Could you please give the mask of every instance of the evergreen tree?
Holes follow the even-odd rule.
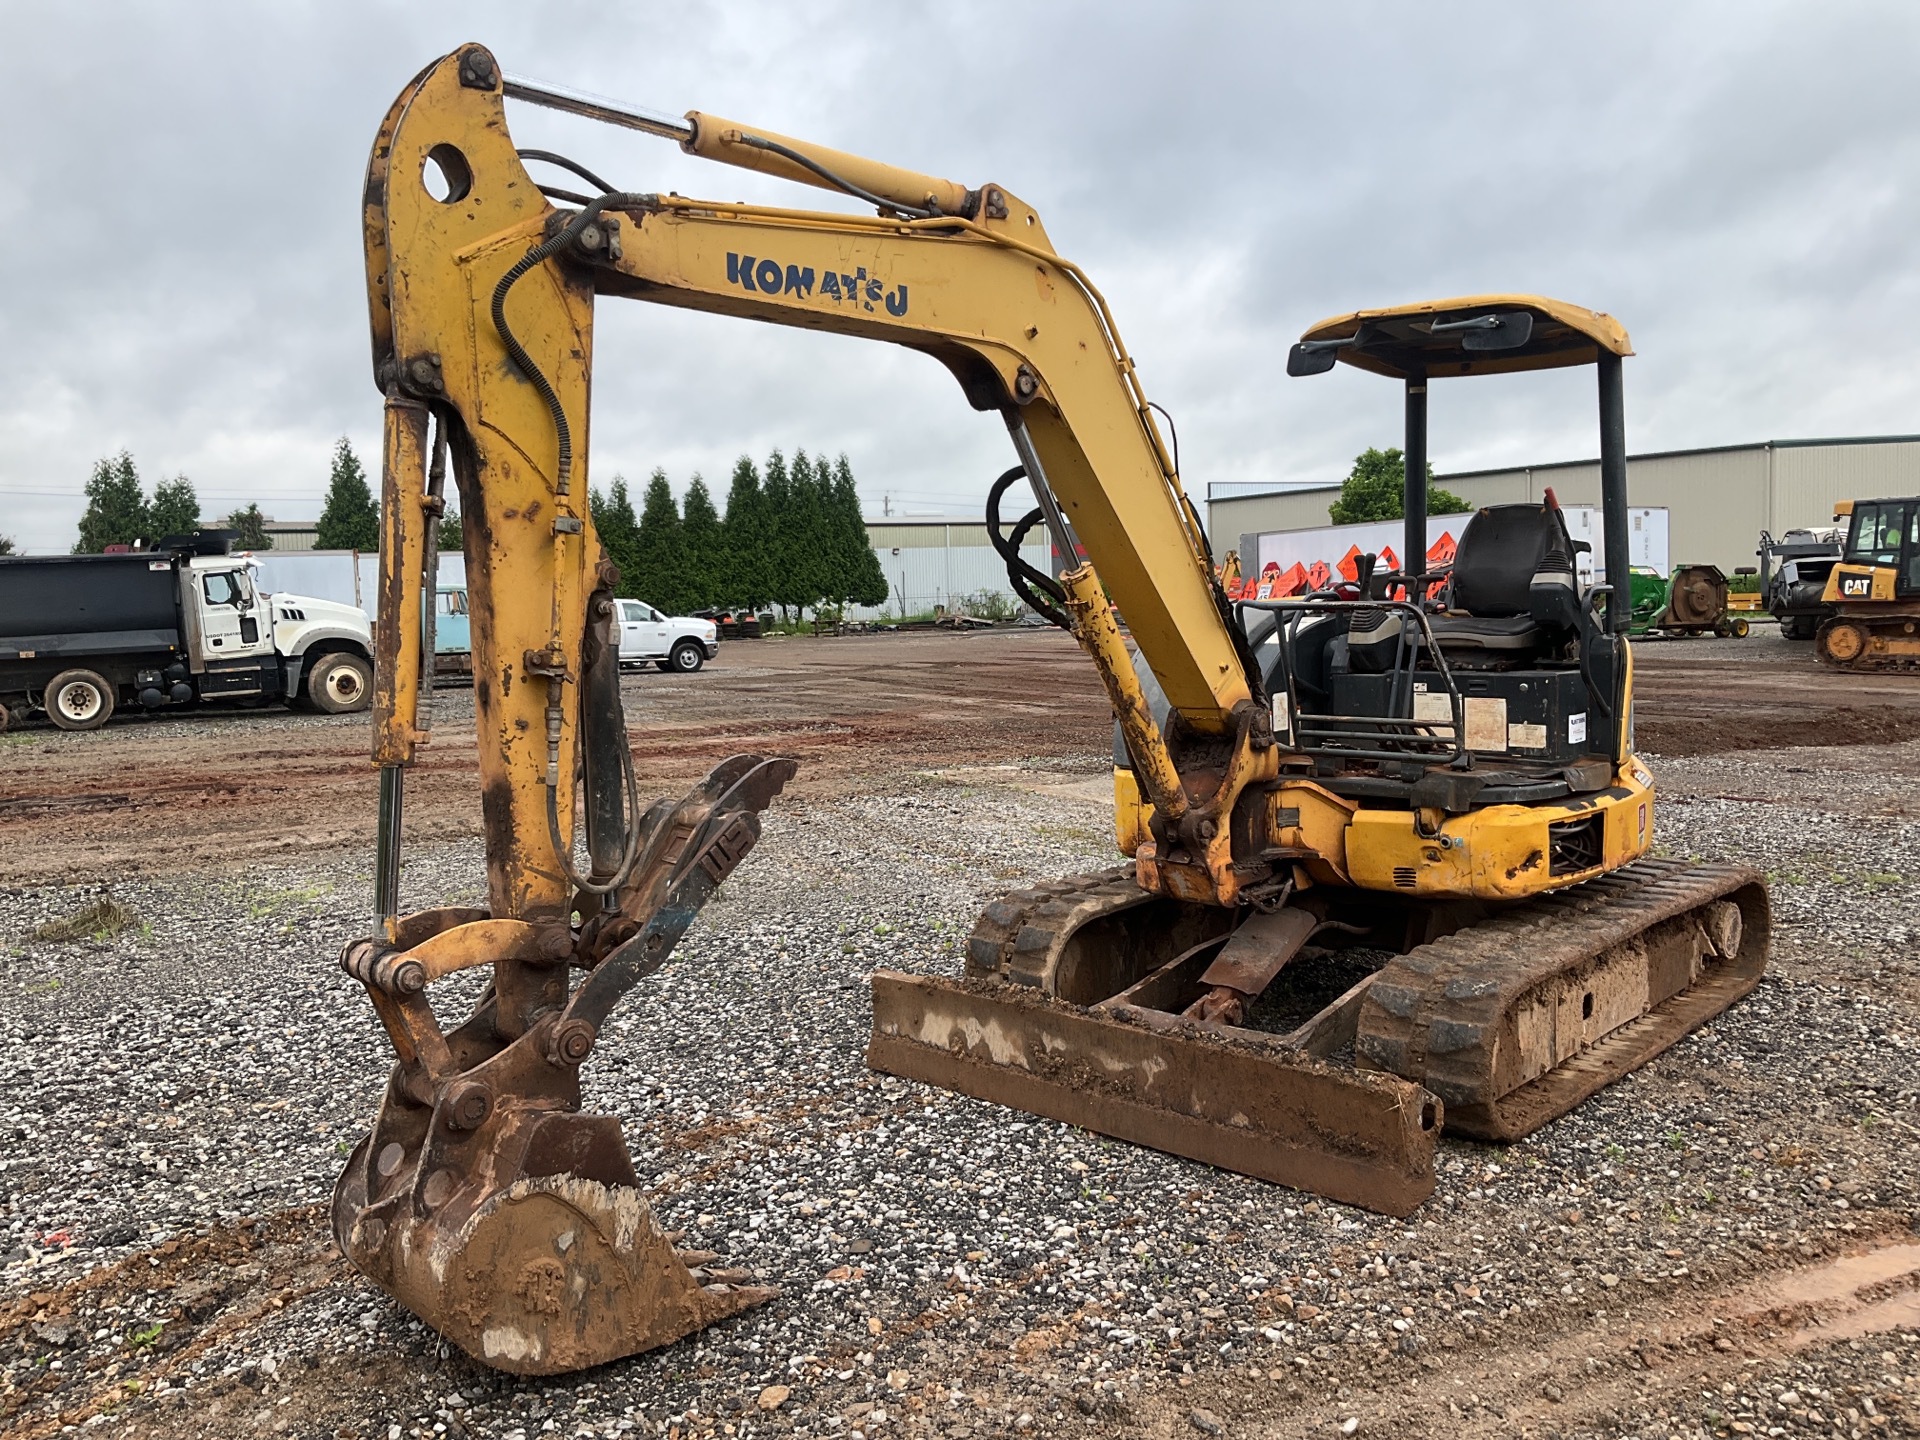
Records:
[[[832,487],[832,506],[835,519],[836,547],[840,555],[845,588],[844,599],[863,606],[878,606],[885,603],[890,591],[879,557],[874,550],[865,522],[848,458],[844,452],[838,457]]]
[[[12,555],[15,550],[15,541],[9,536],[0,533],[0,556]]]
[[[833,541],[827,503],[831,487],[831,471],[823,459],[817,468],[802,448],[796,451],[789,472],[790,499],[789,550],[794,589],[800,605],[817,607],[824,601],[839,602],[839,559]]]
[[[449,507],[438,523],[437,530],[437,548],[441,551],[461,551],[463,547],[462,521],[457,508]]]
[[[638,524],[624,477],[616,473],[612,481],[609,494],[604,497],[596,490],[590,491],[589,508],[594,527],[609,557],[619,572],[616,595],[629,598],[639,597],[637,552]]]
[[[636,546],[637,576],[640,596],[656,608],[672,615],[687,610],[687,580],[680,514],[664,471],[656,469],[650,477],[641,509]]]
[[[687,600],[691,608],[710,608],[726,603],[726,542],[721,520],[703,478],[696,472],[690,481],[683,505],[681,526],[687,584]]]
[[[272,540],[264,528],[266,519],[256,503],[251,503],[244,509],[237,509],[228,516],[224,522],[225,526],[238,532],[236,543],[240,549],[252,551],[267,551],[272,549]]]
[[[767,598],[780,608],[783,620],[790,618],[790,608],[801,603],[795,557],[793,495],[790,476],[782,452],[776,448],[772,451],[764,468],[762,491],[767,544],[765,553]]]
[[[379,509],[372,495],[364,471],[344,435],[337,443],[332,458],[328,492],[317,529],[316,548],[373,551],[379,546]]]
[[[79,535],[72,551],[77,554],[101,553],[111,544],[130,544],[150,534],[148,508],[131,454],[123,449],[117,458],[98,460],[84,490],[89,504],[79,523]]]
[[[193,485],[187,477],[180,475],[171,480],[158,484],[148,508],[148,529],[152,540],[156,543],[168,536],[186,536],[198,530],[201,523],[199,503]]]
[[[760,476],[750,457],[741,455],[736,463],[731,479],[723,528],[725,573],[721,587],[723,603],[742,605],[756,611],[770,601],[769,564],[770,537]]]

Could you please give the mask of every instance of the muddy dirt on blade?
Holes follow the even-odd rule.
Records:
[[[1434,1149],[1441,1126],[1484,1139],[1518,1140],[1658,1054],[1751,990],[1765,968],[1771,920],[1762,879],[1747,869],[1654,860],[1568,890],[1514,905],[1393,959],[1283,1036],[1213,1020],[1194,1001],[1224,970],[1225,918],[1142,892],[1122,868],[1021,890],[989,905],[972,934],[964,983],[879,971],[869,1063],[876,1068],[1387,1214],[1406,1215],[1432,1192]]]

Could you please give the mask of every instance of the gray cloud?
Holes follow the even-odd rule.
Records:
[[[509,69],[673,110],[697,107],[975,183],[992,178],[1038,206],[1060,250],[1083,264],[1110,299],[1150,391],[1178,417],[1187,481],[1335,478],[1358,448],[1393,440],[1399,405],[1391,385],[1356,373],[1289,383],[1284,348],[1312,320],[1359,306],[1488,289],[1535,289],[1615,312],[1635,335],[1628,418],[1635,449],[1920,428],[1920,251],[1920,110],[1911,103],[1920,14],[1904,4],[1523,6],[1022,4],[578,7],[557,5],[39,6],[0,2],[0,336],[0,530],[37,549],[67,546],[92,460],[127,446],[150,481],[184,470],[214,511],[254,498],[282,518],[315,514],[334,436],[376,457],[379,409],[367,362],[357,198],[367,147],[387,103],[418,67],[468,38],[486,41]],[[1008,454],[998,422],[970,411],[945,373],[918,355],[848,340],[608,301],[600,310],[592,471],[724,477],[736,454],[781,445],[849,452],[868,495],[914,509],[971,509]],[[1591,379],[1578,373],[1438,389],[1434,457],[1443,468],[1592,451]],[[668,145],[517,106],[515,138],[568,151],[622,185],[817,206],[832,199],[690,160]]]

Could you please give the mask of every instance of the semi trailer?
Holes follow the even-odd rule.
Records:
[[[63,730],[91,730],[103,725],[116,709],[165,710],[204,702],[253,706],[278,700],[331,713],[365,710],[371,700],[373,675],[371,626],[363,610],[332,602],[260,590],[250,558],[227,554],[227,538],[215,532],[155,550],[101,555],[0,557],[0,727],[39,712]]]

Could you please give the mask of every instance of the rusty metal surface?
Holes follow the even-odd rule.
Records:
[[[1129,1007],[1096,1012],[1050,999],[1030,987],[946,981],[881,970],[874,975],[874,1023],[867,1063],[876,1068],[1390,1215],[1407,1215],[1432,1192],[1440,1107],[1422,1088],[1392,1076],[1335,1067],[1255,1032],[1207,1026]]]
[[[1247,1004],[1265,990],[1321,924],[1321,914],[1299,906],[1287,906],[1275,911],[1251,914],[1237,927],[1198,981],[1207,991],[1184,1012],[1206,1023],[1237,1025],[1244,1019]]]
[[[776,1293],[677,1254],[645,1204],[616,1118],[581,1113],[580,1071],[611,1008],[638,980],[664,963],[706,899],[758,839],[760,813],[795,771],[795,761],[745,756],[726,761],[679,802],[657,803],[647,814],[640,863],[580,930],[489,919],[484,912],[454,908],[403,917],[392,929],[411,949],[397,952],[376,938],[348,945],[342,965],[363,983],[400,1057],[373,1128],[355,1149],[333,1195],[332,1225],[343,1250],[368,1277],[479,1362],[516,1373],[549,1374],[581,1368],[665,1344]],[[427,988],[440,977],[482,962],[495,965],[497,982],[463,1025],[443,1033],[428,1001]],[[559,997],[524,1024],[514,1023],[501,996],[544,992]],[[568,974],[576,966],[588,973],[569,995]]]
[[[1290,907],[1269,913],[1252,914],[1236,928],[1216,958],[1200,978],[1202,985],[1229,987],[1251,997],[1261,993],[1321,923],[1321,916],[1302,908]]]
[[[1418,1080],[1446,1101],[1449,1128],[1481,1139],[1518,1140],[1649,1060],[1753,990],[1766,966],[1771,928],[1769,903],[1761,875],[1744,867],[1646,859],[1602,879],[1518,905],[1393,960],[1380,971],[1362,1003],[1355,1046],[1360,1063]]]

